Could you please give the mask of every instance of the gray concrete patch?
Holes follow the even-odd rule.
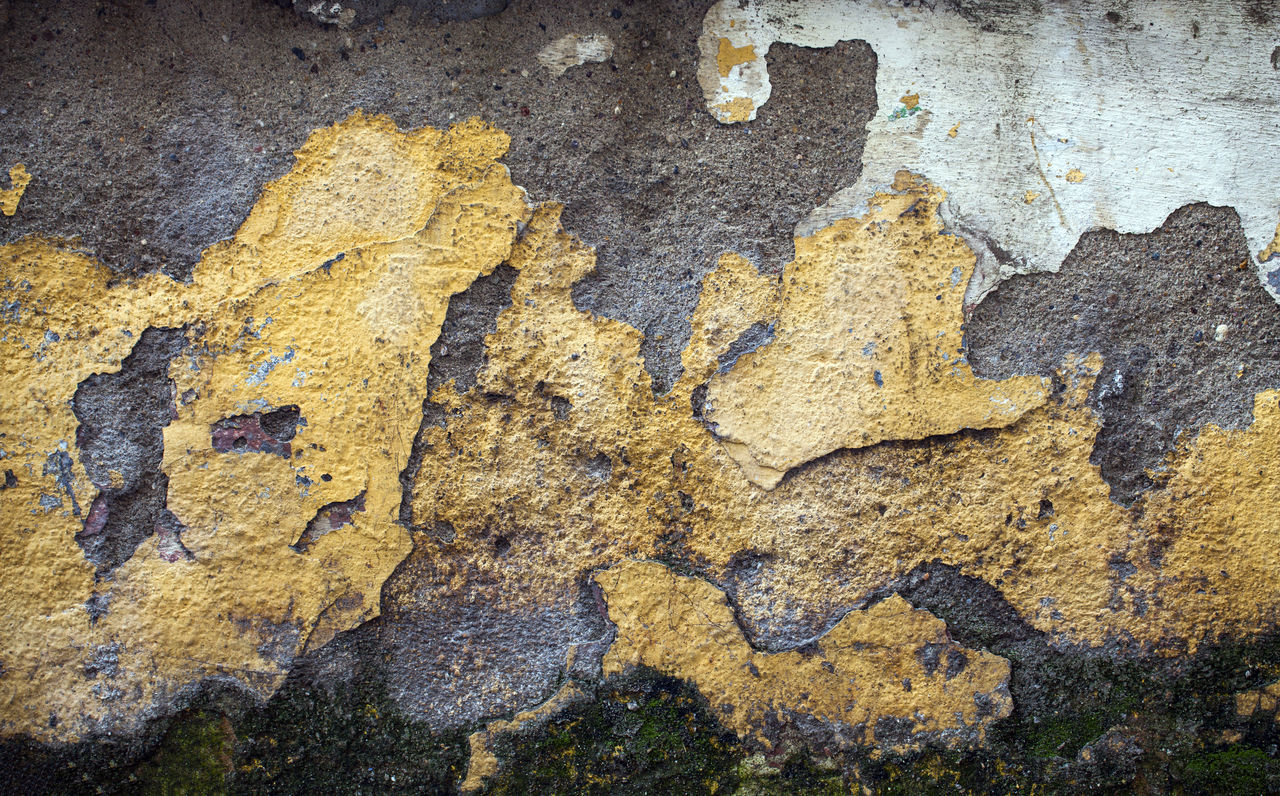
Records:
[[[1193,434],[1209,422],[1228,428],[1245,428],[1252,420],[1253,394],[1280,385],[1280,311],[1262,287],[1249,262],[1238,217],[1231,209],[1198,204],[1175,211],[1161,228],[1149,234],[1120,235],[1107,230],[1086,233],[1058,273],[1013,277],[975,307],[966,324],[966,340],[975,373],[986,378],[1003,378],[1020,373],[1052,374],[1068,352],[1101,351],[1105,363],[1089,401],[1102,423],[1092,459],[1112,488],[1112,498],[1127,505],[1153,482],[1145,471],[1159,468],[1182,432]]]
[[[95,374],[80,384],[72,404],[80,424],[77,433],[78,456],[100,494],[86,510],[84,530],[76,537],[87,559],[97,567],[99,576],[105,576],[132,556],[138,544],[156,532],[166,508],[168,477],[160,470],[163,456],[163,430],[175,415],[173,383],[168,374],[169,362],[180,354],[187,342],[183,329],[146,329],[117,373]]]

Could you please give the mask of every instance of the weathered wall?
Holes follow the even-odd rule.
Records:
[[[4,5],[0,162],[11,178],[0,200],[0,579],[0,750],[16,792],[104,790],[635,792],[1017,790],[1262,791],[1279,787],[1280,563],[1274,518],[1280,509],[1280,318],[1273,268],[1280,179],[1269,146],[1280,122],[1280,11],[1266,3],[725,2],[688,4],[352,3],[288,6],[245,3]]]

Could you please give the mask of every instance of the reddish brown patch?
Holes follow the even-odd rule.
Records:
[[[255,413],[230,417],[219,421],[211,427],[212,447],[219,452],[247,453],[254,452],[281,455],[284,459],[292,456],[291,441],[295,435],[300,418],[297,406],[290,406],[266,413]]]
[[[295,552],[304,553],[319,538],[345,525],[353,524],[353,513],[365,510],[365,496],[363,492],[350,500],[326,504],[318,510],[316,515],[309,523],[297,542],[290,546]]]

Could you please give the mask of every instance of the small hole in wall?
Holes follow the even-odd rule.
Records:
[[[495,540],[494,544],[495,550],[495,556],[500,557],[505,556],[510,549],[511,545],[510,541],[503,535],[499,535]]]
[[[551,397],[551,406],[555,417],[559,420],[563,421],[568,419],[570,411],[572,407],[570,402],[565,398],[558,396]]]
[[[1038,519],[1042,519],[1054,516],[1055,512],[1054,506],[1052,502],[1046,499],[1042,499],[1039,503]]]
[[[247,449],[247,439],[243,436],[239,436],[233,441],[232,448],[236,451],[243,451]]]
[[[1113,24],[1119,24],[1122,20],[1121,14],[1116,11],[1109,11],[1104,15],[1107,21]]]
[[[1273,69],[1280,70],[1280,46],[1276,46],[1273,50],[1270,57],[1270,62]]]

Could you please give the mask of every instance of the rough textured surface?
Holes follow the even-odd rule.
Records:
[[[1045,401],[1047,381],[1024,377],[989,383],[974,378],[960,337],[963,295],[973,270],[974,256],[961,240],[943,234],[937,211],[946,196],[921,178],[900,171],[891,193],[876,193],[866,216],[840,221],[796,243],[797,257],[784,271],[774,340],[739,358],[729,370],[711,380],[704,415],[754,482],[771,489],[788,470],[840,448],[860,448],[887,440],[917,439],[972,428],[1005,427]]]
[[[1280,560],[1274,541],[1280,432],[1273,303],[1256,274],[1274,264],[1277,200],[1258,134],[1274,126],[1275,14],[1254,2],[1189,5],[995,2],[788,4],[763,22],[794,40],[859,27],[853,38],[816,48],[742,39],[736,23],[757,4],[333,3],[1,4],[1,165],[15,168],[0,225],[0,790],[23,792],[572,793],[1273,792],[1280,788],[1276,684],[1280,679]],[[693,79],[700,63],[731,87],[766,60],[773,89],[767,104],[732,97],[730,125],[713,120]],[[1035,265],[1003,242],[1011,232],[1067,257],[1060,272],[1002,278]],[[727,25],[706,59],[698,40],[716,16]],[[1164,93],[1114,97],[1135,75]],[[791,24],[819,7],[829,10],[804,34]]]
[[[3,539],[12,598],[5,603],[7,729],[70,739],[97,727],[134,726],[155,702],[208,676],[225,676],[268,694],[280,683],[297,653],[379,613],[375,595],[409,548],[407,533],[399,526],[400,480],[420,418],[430,347],[444,320],[447,299],[504,259],[527,213],[522,194],[494,158],[506,148],[505,135],[475,123],[402,135],[388,119],[358,114],[311,137],[290,174],[270,185],[233,241],[208,249],[188,287],[160,275],[111,288],[105,268],[37,238],[0,251],[7,296],[5,452],[22,458],[18,488],[4,490]],[[122,367],[122,353],[145,327],[188,327],[189,356],[165,364],[163,344],[141,342],[135,367],[149,365],[162,396],[171,378],[176,407],[163,398],[149,410],[132,396],[109,395],[126,379],[144,398],[158,390],[137,377],[87,379],[89,369]],[[132,404],[144,415],[120,465],[103,453],[105,432],[124,435],[129,425],[105,429],[81,425],[85,457],[70,456],[75,385],[85,384],[81,420],[102,414],[102,403]],[[157,453],[156,427],[164,426],[162,467],[169,493],[142,509],[155,515],[153,537],[127,516],[114,526],[110,515],[119,491],[138,488],[140,476],[129,467]],[[40,561],[63,579],[53,583],[19,575],[20,560]],[[28,513],[52,515],[68,535],[33,534]],[[112,573],[110,581],[93,586],[86,579],[89,561]],[[88,304],[63,291],[97,290]],[[81,542],[87,563],[66,542]],[[377,417],[376,430],[354,420]],[[72,675],[85,666],[94,677]]]
[[[1025,373],[1049,374],[1069,351],[1101,351],[1105,363],[1089,402],[1103,424],[1091,458],[1111,486],[1113,498],[1127,504],[1152,483],[1147,470],[1160,471],[1178,436],[1211,423],[1230,429],[1249,425],[1254,392],[1280,386],[1280,315],[1245,264],[1248,254],[1233,211],[1197,204],[1173,213],[1160,229],[1148,235],[1120,235],[1109,231],[1087,232],[1057,274],[1012,277],[975,308],[966,325],[966,340],[975,372],[990,379]]]
[[[1227,1],[1187,4],[1142,0],[1117,4],[1096,0],[1056,4],[1027,3],[991,8],[970,4],[887,2],[849,3],[836,11],[829,3],[721,0],[708,9],[699,41],[699,78],[708,111],[727,124],[751,120],[772,94],[766,55],[775,41],[824,48],[852,38],[866,41],[877,54],[880,111],[871,119],[860,178],[845,184],[797,230],[802,236],[843,216],[861,215],[868,199],[904,167],[925,175],[950,193],[949,219],[977,250],[980,262],[966,297],[971,305],[1011,274],[1056,270],[1082,233],[1099,226],[1125,232],[1149,232],[1177,207],[1199,201],[1233,205],[1243,220],[1257,272],[1278,299],[1265,248],[1275,228],[1278,177],[1263,128],[1235,123],[1240,116],[1274,115],[1280,107],[1273,57],[1278,18],[1260,8],[1270,4]],[[1035,69],[1047,46],[1055,48],[1055,69]]]
[[[619,634],[603,661],[606,676],[642,664],[692,682],[705,694],[723,722],[742,736],[754,736],[766,742],[771,723],[785,724],[795,713],[813,718],[832,736],[831,745],[869,744],[901,752],[930,739],[950,745],[980,742],[986,725],[1008,715],[1013,708],[1007,693],[1008,662],[994,655],[967,650],[951,642],[943,623],[925,611],[916,611],[896,593],[865,610],[850,612],[828,632],[808,643],[803,651],[760,653],[751,649],[721,591],[702,580],[675,575],[661,564],[628,561],[595,575]]]
[[[387,114],[405,129],[427,124],[440,128],[475,115],[500,125],[512,138],[506,162],[516,184],[566,205],[566,223],[588,243],[599,247],[600,271],[577,288],[579,306],[625,320],[646,333],[645,355],[661,390],[675,381],[700,280],[724,250],[738,251],[763,268],[777,272],[792,256],[792,228],[837,185],[857,176],[865,125],[875,108],[875,60],[867,46],[853,42],[828,50],[776,47],[771,58],[775,79],[797,91],[775,99],[753,131],[718,126],[705,115],[694,75],[702,3],[672,3],[662,7],[515,3],[499,14],[464,23],[440,22],[405,5],[385,18],[347,30],[310,24],[287,10],[255,0],[197,4],[71,4],[54,14],[35,5],[12,4],[0,68],[10,85],[31,85],[0,100],[6,132],[0,143],[0,165],[21,161],[38,177],[23,199],[22,211],[0,229],[0,241],[34,232],[77,239],[107,265],[121,272],[161,271],[186,278],[205,247],[232,234],[247,215],[262,184],[283,174],[311,131],[344,118],[356,109]],[[537,61],[538,50],[570,33],[608,35],[616,47],[610,62],[584,65],[554,79]]]
[[[117,371],[96,374],[78,385],[73,401],[77,421],[76,442],[85,470],[98,491],[85,516],[84,527],[75,537],[100,575],[106,575],[130,558],[142,540],[154,533],[167,504],[168,478],[161,469],[164,445],[163,429],[176,417],[174,382],[169,378],[169,363],[180,355],[187,342],[182,329],[147,328]]]

